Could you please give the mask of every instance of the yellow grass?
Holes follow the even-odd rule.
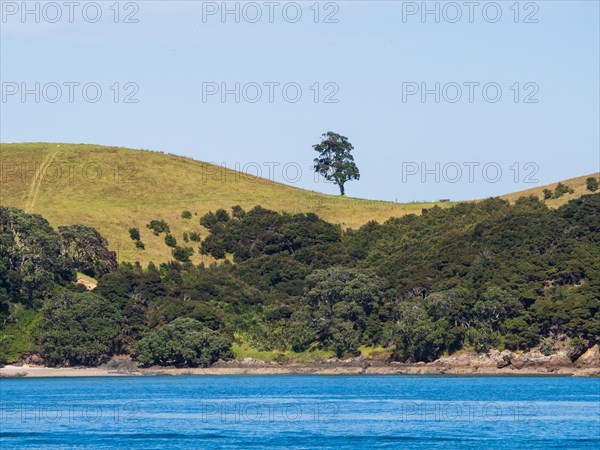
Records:
[[[437,203],[410,203],[406,204],[350,198],[322,194],[243,174],[191,159],[163,153],[93,145],[42,143],[0,144],[0,202],[4,205],[16,207],[45,216],[54,227],[78,223],[83,223],[94,227],[108,239],[111,248],[116,251],[120,261],[139,261],[144,265],[151,261],[158,263],[171,259],[171,249],[164,244],[164,235],[156,236],[145,226],[151,219],[162,219],[168,222],[179,245],[195,247],[194,263],[211,261],[199,255],[196,242],[184,243],[182,236],[185,231],[199,231],[204,238],[206,231],[199,224],[199,218],[208,211],[239,205],[246,209],[258,205],[278,211],[299,212],[314,212],[326,220],[340,224],[345,228],[356,228],[370,220],[383,221],[391,217],[412,213],[420,214],[423,207],[430,207]],[[576,193],[550,203],[554,206],[583,193],[585,176],[566,183],[576,189]],[[128,232],[131,227],[139,228],[146,250],[135,249]],[[181,214],[186,209],[193,213],[192,219],[182,219]],[[520,194],[511,194],[505,197],[514,200]],[[543,188],[535,188],[532,193],[540,193]],[[452,203],[441,203],[445,207]]]

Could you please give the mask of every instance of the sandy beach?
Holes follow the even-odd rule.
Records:
[[[276,375],[295,374],[328,375],[444,375],[545,375],[587,377],[600,377],[600,351],[596,345],[573,362],[564,351],[548,356],[535,352],[517,354],[505,359],[506,353],[495,351],[488,354],[478,354],[470,352],[464,352],[428,363],[407,364],[395,362],[389,362],[368,358],[352,358],[345,360],[330,360],[304,364],[292,363],[268,363],[247,358],[239,361],[220,362],[209,368],[184,368],[162,367],[140,368],[127,357],[116,358],[106,365],[98,367],[64,367],[54,368],[30,364],[7,365],[0,369],[0,378],[29,377],[90,377],[123,376],[177,376],[192,375],[196,376],[235,375]]]

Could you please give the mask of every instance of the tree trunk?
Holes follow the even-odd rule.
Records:
[[[345,195],[345,191],[343,183],[342,183],[338,184],[338,185],[340,189],[341,196],[344,196]]]

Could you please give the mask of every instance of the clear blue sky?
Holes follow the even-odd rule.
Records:
[[[236,168],[236,163],[256,174],[255,162],[267,177],[269,164],[276,163],[272,177],[283,182],[282,166],[294,162],[304,170],[296,186],[328,193],[338,192],[333,185],[315,181],[309,169],[320,134],[330,130],[346,135],[355,146],[355,157],[362,178],[347,185],[348,196],[403,201],[483,198],[599,171],[600,157],[599,126],[599,1],[556,1],[520,2],[518,19],[512,1],[497,3],[503,16],[496,21],[497,8],[484,1],[472,11],[459,0],[461,18],[454,22],[458,9],[439,1],[439,24],[433,14],[421,18],[420,2],[321,2],[317,24],[313,2],[299,2],[303,16],[294,23],[297,8],[286,1],[273,8],[272,24],[265,1],[246,6],[240,2],[239,24],[234,14],[221,18],[221,2],[137,2],[121,6],[117,20],[110,2],[100,2],[102,17],[94,24],[95,8],[75,8],[71,24],[68,7],[60,2],[62,17],[54,23],[57,11],[49,7],[41,10],[38,24],[34,13],[21,17],[21,2],[2,2],[0,75],[3,85],[0,122],[2,143],[41,141],[102,144],[166,151]],[[232,90],[240,82],[240,103],[229,93],[223,103],[219,94],[209,95],[207,89],[226,83]],[[96,104],[85,99],[80,86],[97,82],[103,95]],[[432,89],[440,82],[440,103],[435,103],[435,95],[402,95],[416,86]],[[420,174],[401,176],[425,165],[434,172],[439,161],[440,182],[430,173],[423,183]],[[36,103],[34,94],[11,93],[17,88],[33,87],[40,82],[40,103]],[[138,86],[137,103],[125,103],[123,98]],[[51,83],[62,85],[62,96],[52,104],[57,92]],[[302,89],[301,99],[292,104],[296,85]],[[468,81],[480,84],[473,87],[473,102],[469,101]],[[495,82],[486,93],[490,102],[484,99],[481,86]],[[268,82],[278,83],[269,102]],[[72,104],[65,83],[74,82]],[[456,83],[462,88],[462,98],[455,103]],[[496,86],[502,89],[502,97],[493,104]],[[298,83],[289,87],[285,100],[281,87],[287,83]],[[262,98],[252,103],[257,94],[256,83],[262,88]],[[315,83],[319,83],[319,100],[315,103]],[[473,167],[473,183],[469,179],[468,163]],[[127,14],[138,22],[124,24]],[[259,5],[262,17],[253,24],[257,11]],[[288,170],[288,179],[296,178],[294,170]],[[337,104],[323,101],[330,94]],[[115,89],[120,93],[117,104],[114,100]],[[497,182],[496,167],[503,169]],[[464,169],[459,179],[456,166]]]

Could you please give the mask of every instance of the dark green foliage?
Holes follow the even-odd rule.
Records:
[[[355,353],[362,342],[372,342],[372,337],[381,333],[378,324],[372,323],[373,328],[367,330],[368,319],[383,303],[386,292],[386,283],[375,275],[355,269],[333,267],[326,270],[316,270],[306,278],[306,301],[301,315],[292,315],[292,322],[298,321],[299,318],[312,324],[311,333],[309,337],[299,324],[290,327],[287,340],[292,348],[300,349],[309,347],[313,342],[327,348],[332,348],[338,356]]]
[[[70,260],[74,269],[87,275],[94,277],[98,277],[109,272],[117,267],[116,253],[108,249],[108,241],[98,233],[94,228],[84,225],[77,225],[59,227],[58,229],[61,236],[63,247],[63,252]]]
[[[139,240],[135,242],[135,246],[137,249],[144,250],[145,248],[145,244],[141,241]]]
[[[201,239],[200,234],[201,233],[193,231],[189,233],[189,240],[193,242],[200,242]]]
[[[71,306],[79,315],[85,309],[84,325],[94,331],[99,323],[117,323],[117,335],[102,334],[93,342],[71,339],[66,326],[50,333],[44,348],[54,364],[93,364],[116,351],[131,352],[137,341],[136,354],[144,364],[207,365],[216,359],[215,352],[229,357],[229,347],[210,343],[235,337],[259,350],[328,350],[343,358],[358,353],[359,346],[385,346],[401,361],[430,361],[464,348],[485,352],[492,348],[522,350],[541,345],[546,353],[552,350],[548,343],[567,338],[578,344],[574,356],[600,340],[600,193],[579,198],[557,209],[550,209],[536,197],[521,198],[513,205],[498,199],[423,210],[423,214],[391,219],[383,224],[371,222],[356,230],[343,231],[311,214],[284,214],[256,207],[247,212],[238,207],[207,214],[200,220],[210,233],[202,244],[202,251],[216,257],[233,256],[217,264],[195,266],[189,260],[192,250],[181,246],[173,250],[174,261],[145,269],[126,263],[101,276],[94,294],[67,292],[84,299],[65,301],[88,306]],[[71,260],[64,257],[61,239],[42,218],[15,210],[0,209],[3,227],[0,237],[0,312],[9,319],[16,302],[28,303],[34,314],[44,305],[43,330],[52,330],[50,316],[62,308],[57,292],[72,290]],[[57,324],[69,323],[69,314],[62,312]],[[74,337],[83,331],[74,325]],[[181,339],[184,345],[174,346],[175,339]],[[176,319],[192,321],[180,326]]]
[[[177,242],[176,238],[172,235],[171,234],[167,234],[165,237],[165,244],[170,247],[174,248],[177,246]]]
[[[184,219],[191,219],[192,217],[192,213],[190,211],[186,210],[182,212],[181,217]]]
[[[357,230],[345,232],[311,214],[281,214],[258,207],[246,212],[236,207],[230,216],[223,210],[205,215],[200,221],[211,232],[202,245],[202,251],[218,258],[231,253],[237,264],[226,263],[208,268],[173,263],[161,266],[160,275],[165,292],[148,302],[145,326],[149,331],[182,316],[196,319],[221,332],[242,334],[255,348],[303,351],[315,348],[331,349],[339,356],[356,354],[360,345],[381,345],[394,349],[395,359],[413,361],[429,361],[467,346],[481,352],[496,348],[524,349],[539,344],[543,337],[565,334],[589,345],[598,341],[600,234],[600,195],[583,197],[557,210],[551,210],[534,197],[519,199],[513,207],[503,200],[491,199],[475,204],[460,204],[450,209],[430,208],[421,216],[407,216],[381,224],[369,223]]]
[[[245,211],[238,205],[232,207],[232,217],[237,219],[241,219],[245,215]]]
[[[150,333],[138,342],[134,347],[134,354],[140,363],[147,366],[154,365],[170,365],[190,367],[196,367],[201,366],[206,367],[221,359],[225,360],[232,359],[234,355],[231,350],[231,341],[223,335],[208,328],[199,321],[189,318],[178,318],[156,331]]]
[[[352,153],[353,147],[346,137],[330,131],[322,135],[322,142],[313,146],[314,150],[318,152],[319,156],[314,159],[314,170],[321,175],[327,180],[333,182],[339,187],[341,196],[345,195],[345,190],[344,186],[347,181],[356,180],[360,179],[360,174],[356,165]]]
[[[563,195],[573,193],[574,191],[573,189],[562,183],[558,183],[552,196],[552,198],[557,199],[563,196]]]
[[[8,301],[24,303],[30,306],[34,306],[45,298],[54,288],[55,283],[63,285],[70,281],[74,281],[73,261],[64,251],[63,243],[59,234],[55,232],[46,220],[37,214],[29,214],[17,209],[0,206],[0,314],[8,314]]]
[[[183,234],[183,238],[184,242],[189,242],[189,234],[188,232],[184,232]]]
[[[544,200],[548,200],[552,198],[553,196],[553,191],[549,189],[544,189],[543,192],[543,196]]]
[[[326,257],[328,246],[341,241],[341,231],[339,227],[328,223],[320,219],[314,214],[297,214],[279,213],[259,207],[255,207],[238,218],[223,220],[224,216],[219,219],[216,214],[209,213],[200,220],[212,232],[203,242],[201,247],[202,253],[211,255],[216,258],[223,258],[226,253],[234,253],[236,261],[243,261],[255,256],[286,253],[304,261],[309,261]]]
[[[37,339],[45,362],[50,365],[96,365],[108,359],[119,348],[117,339],[120,330],[121,312],[117,306],[110,303],[100,296],[92,293],[84,293],[64,292],[49,299],[44,306],[37,333]]]
[[[183,247],[177,246],[173,251],[172,253],[175,260],[182,262],[189,262],[191,256],[193,255],[194,251],[192,248],[188,247]]]
[[[215,213],[215,217],[217,221],[222,223],[224,222],[228,222],[230,218],[230,217],[226,210],[222,209],[218,209]]]
[[[138,228],[130,228],[129,230],[130,238],[135,241],[139,241],[140,239],[140,232]]]
[[[599,183],[597,178],[593,177],[588,177],[586,180],[586,189],[591,192],[595,192],[597,191],[599,187]]]
[[[165,233],[170,233],[170,228],[168,224],[164,221],[162,220],[151,220],[149,224],[147,224],[147,228],[152,230],[155,235],[158,235],[164,232]]]

